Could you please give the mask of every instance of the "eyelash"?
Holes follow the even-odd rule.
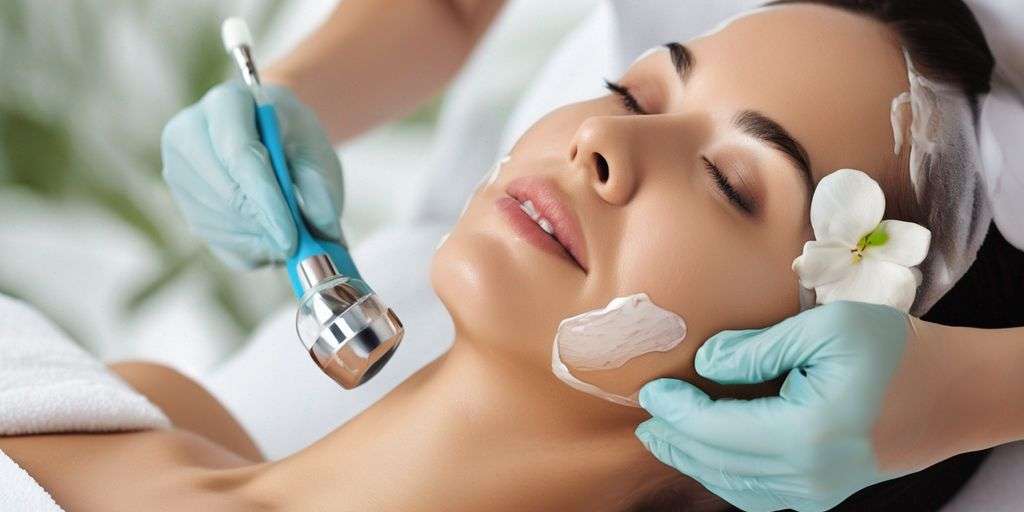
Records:
[[[700,156],[707,171],[723,194],[738,208],[748,214],[753,214],[752,204],[738,192],[715,164],[705,156]],[[605,79],[605,85],[608,90],[619,96],[623,106],[626,110],[639,115],[648,115],[626,86]]]
[[[738,192],[714,163],[707,158],[703,156],[701,157],[706,169],[721,191],[732,203],[744,212],[748,214],[753,214],[753,208],[751,203]]]
[[[629,111],[635,114],[644,115],[648,114],[640,105],[628,88],[617,83],[607,80],[604,80],[605,86],[608,90],[614,93],[619,97],[624,108]]]

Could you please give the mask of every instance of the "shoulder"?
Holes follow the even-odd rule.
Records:
[[[0,438],[0,448],[50,493],[54,500],[69,510],[120,510],[131,504],[165,502],[165,498],[180,502],[193,501],[209,494],[200,483],[211,470],[242,467],[249,462],[198,435],[183,430],[150,430],[152,431],[100,434],[50,434]]]
[[[194,380],[172,368],[160,364],[145,362],[121,362],[110,366],[111,370],[162,410],[176,428],[194,433],[222,446],[247,460],[255,462],[264,460],[261,453],[244,429],[215,397]]]

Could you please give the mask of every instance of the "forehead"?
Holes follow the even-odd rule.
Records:
[[[706,95],[723,109],[756,109],[774,119],[802,143],[810,156],[815,181],[834,170],[847,167],[863,170],[881,182],[891,182],[894,164],[893,137],[890,113],[892,99],[908,88],[902,52],[894,34],[882,24],[868,18],[829,7],[797,4],[764,9],[736,20],[719,31],[687,43],[695,58],[696,66],[687,90],[698,96]]]

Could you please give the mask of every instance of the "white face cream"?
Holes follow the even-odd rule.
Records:
[[[573,388],[619,404],[637,406],[636,394],[626,397],[607,392],[572,375],[570,368],[586,371],[615,369],[622,366],[632,359],[648,353],[669,351],[680,344],[686,336],[686,325],[683,318],[654,304],[644,292],[629,296],[614,298],[604,309],[589,311],[563,320],[557,329],[552,352],[552,371],[561,380]]]
[[[467,199],[459,215],[459,219],[463,216],[474,196],[483,189],[493,184],[497,179],[500,173],[502,166],[510,160],[510,155],[506,155],[494,163],[489,173],[484,176],[480,181],[474,190],[473,194]]]
[[[635,59],[631,65],[657,52],[667,52],[669,51],[667,47],[663,45],[659,45],[648,49],[643,52]]]
[[[510,161],[510,155],[507,155],[496,163],[487,180],[485,186],[489,186],[493,184],[497,179],[501,169],[504,164]]]
[[[909,92],[903,92],[892,99],[891,106],[890,119],[892,127],[894,139],[894,154],[899,155],[904,143],[904,133],[905,115],[903,106],[911,104],[911,97]]]
[[[434,252],[437,252],[443,245],[447,240],[449,237],[451,233],[449,232],[442,235],[442,236],[437,243],[434,248]]]
[[[905,145],[909,145],[909,159],[911,183],[918,201],[924,202],[923,194],[927,184],[927,168],[930,162],[935,161],[942,157],[943,143],[950,140],[949,133],[951,129],[968,124],[973,111],[966,105],[966,101],[959,91],[933,81],[919,74],[908,53],[904,48],[904,58],[906,65],[910,90],[901,93],[892,100],[891,109],[891,121],[894,138],[894,152],[898,155]],[[904,128],[909,125],[909,140],[904,136]],[[954,162],[946,164],[952,166]]]
[[[742,11],[731,16],[723,20],[706,32],[703,33],[696,38],[701,38],[710,36],[720,32],[733,23],[741,19],[773,9],[781,6],[763,6],[756,8]]]

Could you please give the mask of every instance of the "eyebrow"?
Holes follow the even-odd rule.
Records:
[[[693,54],[687,47],[680,43],[676,42],[670,42],[663,45],[669,50],[672,62],[678,74],[683,82],[686,81],[696,64]]]
[[[748,135],[760,141],[785,154],[799,170],[809,190],[813,190],[813,180],[809,155],[803,146],[778,123],[769,117],[759,112],[752,110],[746,110],[741,112],[734,118],[733,123],[736,127]],[[696,60],[692,52],[684,45],[678,42],[669,42],[664,45],[669,51],[672,62],[681,80],[684,85],[696,66]]]
[[[762,113],[751,110],[742,111],[734,118],[733,123],[739,130],[785,154],[800,171],[809,189],[813,189],[813,181],[809,156],[804,147],[779,124]]]

